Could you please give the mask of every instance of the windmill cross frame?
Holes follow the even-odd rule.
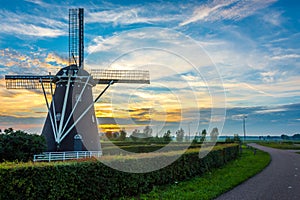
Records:
[[[7,89],[41,89],[43,93],[48,113],[42,133],[46,139],[48,148],[47,151],[79,151],[83,150],[96,151],[101,149],[100,141],[94,108],[94,105],[112,84],[119,83],[150,84],[150,78],[149,71],[135,70],[92,69],[90,73],[84,70],[84,11],[82,7],[78,9],[69,9],[69,66],[65,67],[58,71],[56,75],[5,75]],[[98,84],[102,84],[106,85],[105,89],[93,101],[92,88]],[[82,149],[76,149],[76,139],[82,138],[84,144]],[[47,89],[50,90],[51,101],[50,105],[48,100]],[[55,88],[53,93],[54,84]]]

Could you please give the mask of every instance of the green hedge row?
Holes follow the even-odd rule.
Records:
[[[117,147],[119,146],[109,146],[102,148],[103,154],[106,155],[115,155],[126,154],[124,151],[131,152],[136,153],[147,153],[157,151],[159,150],[164,151],[175,151],[189,149],[196,148],[200,148],[201,146],[202,145],[197,145],[181,144],[177,144],[176,143],[169,145],[167,148],[163,149],[166,145],[161,144],[147,145],[139,145],[123,146]],[[123,151],[120,150],[125,150]]]
[[[112,144],[108,144],[102,145],[102,150],[104,155],[123,155],[127,153],[125,151],[129,152],[140,153],[147,153],[157,151],[175,151],[189,149],[200,148],[204,146],[201,144],[178,143],[176,141],[176,143],[164,144],[146,144],[142,145],[138,143],[137,144],[133,143],[127,146],[123,145],[120,146],[116,146]],[[226,144],[224,143],[219,143],[222,144]],[[125,144],[125,141],[124,143],[121,144]],[[163,148],[166,147],[167,145],[167,148]],[[125,150],[123,151],[122,151],[120,150]]]
[[[72,162],[44,164],[39,163],[31,165],[23,165],[16,167],[0,167],[0,199],[93,199],[111,199],[126,196],[132,196],[151,191],[153,186],[169,184],[203,174],[213,168],[219,167],[223,165],[228,161],[234,159],[238,156],[239,150],[238,146],[230,146],[222,149],[211,151],[206,157],[199,159],[197,151],[190,151],[184,154],[172,164],[162,169],[152,172],[139,174],[135,173],[127,173],[118,171],[111,168],[98,161]],[[142,163],[146,165],[150,159],[156,159],[155,161],[159,162],[165,157],[141,158],[146,160]],[[129,160],[116,160],[112,161],[125,166]],[[141,164],[138,159],[130,160],[130,165],[137,165]]]

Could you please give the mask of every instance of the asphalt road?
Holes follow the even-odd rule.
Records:
[[[300,154],[296,154],[295,152],[291,151],[275,149],[262,146],[255,144],[249,144],[258,149],[268,152],[271,156],[272,160],[270,164],[263,171],[231,190],[225,193],[215,200],[300,200]]]

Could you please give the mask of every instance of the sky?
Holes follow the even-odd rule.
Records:
[[[175,1],[137,1],[133,0],[113,1],[95,0],[91,1],[19,0],[1,0],[0,15],[0,130],[11,127],[34,133],[40,133],[47,113],[44,98],[41,91],[33,90],[6,90],[4,76],[8,74],[55,74],[59,69],[68,65],[68,9],[82,7],[85,13],[85,69],[89,71],[93,69],[135,69],[148,70],[150,74],[151,84],[147,85],[133,84],[114,84],[95,106],[100,131],[124,128],[130,133],[135,128],[142,130],[147,125],[151,126],[155,132],[161,134],[169,129],[174,133],[180,128],[191,134],[206,129],[218,128],[221,135],[243,134],[243,117],[246,116],[246,135],[275,135],[300,133],[300,15],[300,2],[292,0],[235,0]],[[94,88],[95,95],[103,90],[104,85],[99,85]]]

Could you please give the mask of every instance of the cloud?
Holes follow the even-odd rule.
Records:
[[[263,82],[270,83],[274,82],[275,80],[275,75],[279,72],[275,71],[269,71],[267,72],[262,72],[260,73],[262,77]]]
[[[46,7],[51,6],[51,4],[46,3],[41,0],[24,0],[27,2],[39,5],[39,6]]]
[[[5,113],[6,116],[14,117],[19,118],[27,118],[31,117],[33,118],[46,117],[46,116],[45,112],[46,108],[44,101],[44,97],[42,94],[42,92],[38,93],[34,90],[7,90],[5,87],[5,81],[4,79],[0,79],[0,105],[1,105],[0,109],[0,113]]]
[[[47,74],[50,72],[54,74],[62,67],[66,64],[67,61],[53,53],[45,53],[43,49],[35,49],[32,51],[25,51],[25,53],[9,48],[0,50],[1,59],[0,60],[0,64],[4,70],[1,72],[0,70],[0,77],[4,72],[7,74]]]
[[[1,24],[1,30],[0,32],[8,34],[24,35],[28,36],[45,37],[57,37],[63,35],[65,35],[65,31],[43,27],[32,25],[26,24],[28,25],[16,23],[14,24],[7,24],[3,23],[5,24]]]
[[[279,26],[285,21],[282,16],[283,14],[283,12],[277,11],[272,11],[264,13],[263,20],[275,26]]]
[[[143,8],[139,7],[134,8],[127,7],[123,7],[116,9],[112,10],[108,10],[97,12],[91,12],[87,13],[86,23],[112,23],[114,26],[119,25],[125,25],[141,23],[151,23],[158,22],[165,19],[160,18],[150,17],[145,17],[139,16],[146,12]]]
[[[61,57],[55,54],[50,52],[45,59],[45,62],[48,63],[54,62],[55,64],[63,66],[67,66],[68,64],[68,60]]]
[[[180,4],[176,4],[165,2],[161,3],[151,2],[144,2],[142,3],[138,3],[134,5],[122,5],[122,6],[115,4],[103,3],[100,8],[99,6],[90,7],[86,15],[86,22],[89,23],[112,24],[114,26],[140,24],[163,24],[166,22],[173,22],[178,21],[182,18],[181,14],[180,9],[178,11],[178,7],[184,7]],[[176,14],[173,13],[176,12]]]
[[[261,1],[257,0],[253,1],[249,1],[241,0],[243,1],[235,0],[212,0],[205,4],[201,5],[194,9],[193,15],[179,24],[180,26],[184,26],[199,21],[209,21],[232,20],[237,21],[252,15],[257,11],[265,8],[278,0],[269,0]]]
[[[2,19],[0,23],[1,28],[0,33],[6,34],[14,36],[40,37],[46,37],[53,38],[64,35],[67,35],[67,25],[61,21],[56,20],[41,16],[37,16],[37,13],[33,14],[12,12],[4,10],[1,10],[0,15]]]
[[[298,54],[287,54],[283,55],[279,55],[271,57],[271,60],[281,60],[292,59],[296,59],[300,58],[300,55]]]
[[[273,113],[278,112],[283,112],[288,111],[286,109],[282,108],[276,108],[274,109],[268,109],[255,111],[254,113],[259,114]]]

